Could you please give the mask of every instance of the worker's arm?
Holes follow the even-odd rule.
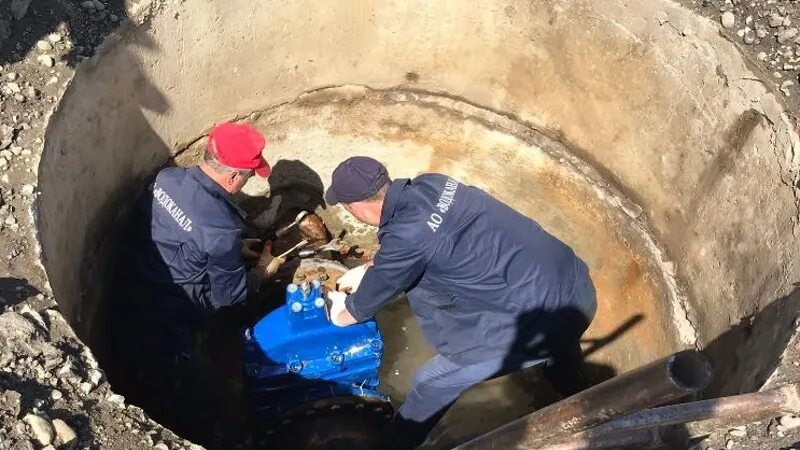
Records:
[[[423,273],[427,262],[425,252],[418,244],[390,235],[385,235],[381,242],[381,247],[374,259],[374,265],[367,270],[357,290],[345,299],[345,308],[337,316],[335,322],[340,325],[347,325],[366,320],[372,317],[384,306],[393,300],[399,293],[404,291],[415,283]]]
[[[208,252],[208,260],[206,270],[211,286],[211,299],[212,305],[215,309],[240,303],[246,299],[248,291],[247,273],[241,253],[242,246],[241,233],[233,230],[222,232],[212,238]]]

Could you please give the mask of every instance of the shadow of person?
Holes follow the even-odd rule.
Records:
[[[791,359],[792,348],[787,347],[796,332],[800,315],[800,288],[796,287],[788,294],[773,301],[756,313],[742,318],[734,325],[707,344],[702,350],[712,364],[714,376],[711,385],[703,392],[701,397],[709,399],[758,391],[774,375],[784,359]],[[664,429],[662,436],[666,448],[687,448],[691,445],[700,443],[706,436],[692,436],[684,424]],[[795,372],[790,370],[783,374],[778,373],[774,384],[797,381]],[[520,433],[515,439],[520,443],[525,437]]]
[[[437,425],[421,448],[430,449],[444,449],[456,446],[557,401],[567,393],[581,390],[615,376],[617,372],[609,365],[585,362],[577,346],[580,338],[588,323],[583,313],[574,308],[562,308],[554,311],[535,310],[524,313],[517,320],[517,333],[499,376],[474,386],[464,393]],[[592,340],[584,353],[590,353],[624,335],[638,320],[634,317],[624,322],[614,331],[604,338]],[[515,430],[505,436],[504,444],[512,442],[523,442],[522,430]],[[561,358],[555,366],[543,360],[554,357]]]
[[[25,279],[13,277],[0,277],[0,305],[13,306],[27,299],[40,293],[40,291],[28,283]]]
[[[84,1],[76,0],[8,0],[0,3],[0,65],[18,62],[22,60],[32,51],[57,57],[73,67],[84,58],[92,55],[95,49],[112,32],[126,22],[128,15],[124,0],[105,0],[94,2],[92,9],[82,5]],[[52,43],[47,37],[53,33],[67,36],[72,46],[67,46],[65,38]],[[52,48],[41,49],[36,44],[42,40],[47,41]]]
[[[279,160],[273,166],[268,181],[252,180],[256,187],[251,189],[246,188],[236,196],[237,203],[247,212],[250,229],[263,231],[274,226],[283,218],[290,217],[292,212],[307,211],[313,212],[327,207],[324,200],[324,186],[320,177],[311,167],[299,160]],[[268,196],[265,188],[260,186],[268,183]]]

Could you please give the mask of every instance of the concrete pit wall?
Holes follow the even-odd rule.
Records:
[[[247,8],[230,1],[187,0],[163,2],[145,26],[123,30],[96,57],[81,66],[50,123],[40,168],[39,230],[44,262],[56,299],[76,330],[91,345],[102,345],[99,315],[119,235],[114,224],[143,181],[177,152],[192,146],[214,122],[237,118],[253,119],[270,141],[264,156],[275,165],[303,163],[311,185],[322,188],[336,163],[347,155],[368,154],[385,161],[395,177],[439,170],[484,188],[532,217],[573,246],[589,264],[600,291],[600,315],[592,333],[605,348],[592,357],[617,372],[677,349],[698,345],[728,357],[717,361],[728,391],[754,390],[770,375],[782,350],[772,334],[753,333],[759,312],[786,303],[797,274],[796,218],[797,139],[775,97],[751,73],[734,46],[720,37],[715,25],[668,1],[652,0],[626,5],[613,1],[488,1],[479,8],[467,1],[252,2]],[[768,329],[790,330],[787,314],[776,314]],[[745,334],[729,330],[745,316],[752,316]],[[753,361],[746,374],[737,362]],[[726,343],[745,349],[737,354]],[[343,218],[335,209],[328,216]]]

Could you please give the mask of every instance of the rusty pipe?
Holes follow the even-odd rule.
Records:
[[[586,429],[638,410],[663,404],[697,392],[707,387],[711,380],[711,368],[706,358],[697,351],[687,350],[669,356],[613,378],[563,400],[529,414],[476,438],[456,448],[463,449],[494,448],[498,449],[527,448],[537,448]]]
[[[800,383],[793,383],[781,387],[761,392],[731,396],[648,409],[625,416],[576,434],[561,443],[543,447],[548,450],[590,450],[631,446],[640,448],[661,443],[675,425],[687,424],[685,431],[690,436],[702,436],[716,431],[775,417],[782,414],[800,412]]]

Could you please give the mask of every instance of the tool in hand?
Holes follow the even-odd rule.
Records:
[[[297,254],[301,258],[309,258],[314,256],[325,251],[332,251],[337,252],[341,250],[341,240],[338,238],[334,238],[329,242],[322,246],[316,249],[306,249],[302,250]]]
[[[304,239],[294,246],[285,252],[278,256],[278,258],[284,258],[296,250],[303,247],[308,244],[308,240]]]
[[[291,229],[301,223],[301,221],[310,213],[307,211],[301,211],[296,217],[294,221],[288,225],[282,228],[275,232],[275,237],[277,238],[282,236],[289,232]]]

